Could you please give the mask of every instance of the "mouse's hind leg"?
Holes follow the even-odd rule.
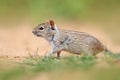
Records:
[[[60,55],[61,51],[57,52],[57,58],[60,58]]]

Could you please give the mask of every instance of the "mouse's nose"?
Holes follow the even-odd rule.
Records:
[[[34,31],[31,32],[34,33]]]
[[[36,31],[32,31],[32,33],[36,34]]]

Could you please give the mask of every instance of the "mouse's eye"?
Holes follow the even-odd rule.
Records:
[[[43,30],[45,28],[41,27],[40,26],[39,30]]]

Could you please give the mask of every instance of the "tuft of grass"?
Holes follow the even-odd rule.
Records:
[[[63,70],[70,70],[75,69],[73,70],[82,69],[86,69],[84,70],[92,68],[92,66],[93,66],[97,63],[96,58],[92,56],[87,56],[77,57],[73,56],[75,57],[72,56],[64,57],[60,59],[53,58],[49,57],[51,58],[42,58],[38,57],[40,58],[37,57],[37,59],[34,55],[34,57],[32,56],[31,58],[31,56],[24,61],[25,64],[34,66],[34,70],[35,72],[48,71]]]

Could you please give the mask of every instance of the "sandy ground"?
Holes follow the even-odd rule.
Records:
[[[9,58],[7,57],[16,58],[28,56],[28,52],[29,53],[33,55],[35,55],[35,54],[38,49],[38,53],[41,57],[42,56],[46,55],[44,54],[50,51],[50,47],[47,41],[42,38],[39,38],[33,35],[32,32],[33,27],[30,25],[27,24],[23,25],[17,26],[17,28],[1,28],[0,31],[0,58]],[[112,50],[114,52],[120,52],[119,48],[120,46],[116,44],[115,45],[113,41],[112,43],[112,40],[108,37],[107,36],[102,30],[102,29],[89,26],[85,25],[78,25],[80,24],[76,25],[70,24],[65,23],[67,24],[63,24],[57,23],[60,24],[58,25],[63,27],[60,27],[64,29],[75,30],[85,32],[86,32],[98,38],[102,43],[108,47],[108,49]],[[77,26],[79,27],[74,27]],[[64,52],[63,53],[64,55]]]

